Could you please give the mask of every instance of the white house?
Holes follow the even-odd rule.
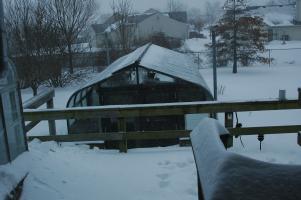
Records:
[[[187,12],[162,13],[153,9],[151,9],[141,14],[135,14],[129,17],[128,22],[133,28],[134,40],[142,40],[147,39],[153,35],[157,33],[163,33],[167,37],[175,39],[184,40],[188,38],[188,34],[189,26],[187,23]],[[93,32],[92,34],[95,39],[93,40],[94,45],[98,48],[102,48],[105,44],[106,37],[111,39],[112,41],[116,41],[117,37],[117,26],[113,16],[112,15],[105,23],[101,24],[96,24],[92,25]]]
[[[296,14],[294,20],[289,24],[271,25],[268,27],[270,40],[301,40],[301,0],[296,0]]]

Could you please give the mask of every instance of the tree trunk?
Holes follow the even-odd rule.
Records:
[[[75,73],[74,72],[73,65],[73,60],[72,47],[70,42],[68,45],[68,55],[69,69],[71,74]]]
[[[33,96],[37,96],[38,92],[38,87],[34,86],[31,86],[31,87],[33,91]]]

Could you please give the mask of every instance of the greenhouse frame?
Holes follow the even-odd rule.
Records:
[[[93,80],[77,91],[71,96],[66,107],[81,107],[94,106],[117,105],[149,104],[158,103],[185,102],[203,101],[214,100],[211,93],[200,73],[196,64],[186,55],[151,44],[147,44],[137,49],[133,52],[120,58],[109,66]],[[172,130],[183,130],[187,128],[185,124],[185,116],[165,116],[163,117],[143,117],[127,119],[126,126],[126,131],[149,131]],[[74,119],[68,120],[68,134],[93,133],[105,133],[116,132],[118,127],[118,119],[108,118],[100,118],[96,119],[76,120]]]

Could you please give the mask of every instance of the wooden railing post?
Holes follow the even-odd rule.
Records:
[[[49,127],[49,131],[50,135],[56,135],[56,127],[55,120],[50,120],[48,121]],[[51,100],[47,101],[47,109],[53,109],[54,107],[54,103],[52,98]]]
[[[301,88],[298,88],[298,99],[301,104]]]
[[[233,112],[226,112],[225,115],[225,127],[228,128],[233,128],[234,117]],[[221,136],[221,139],[225,147],[225,148],[229,148],[233,146],[233,136],[229,135],[223,135],[225,136]]]
[[[225,115],[225,127],[228,128],[233,128],[233,112],[226,112]]]
[[[298,141],[298,145],[301,146],[301,130],[298,134],[298,140],[297,138]]]
[[[119,118],[118,121],[118,131],[122,133],[122,139],[123,140],[119,141],[119,147],[120,153],[127,153],[127,141],[126,126],[126,122],[125,118]]]

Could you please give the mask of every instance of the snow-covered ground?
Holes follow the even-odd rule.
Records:
[[[177,147],[140,149],[130,150],[128,154],[120,154],[116,151],[108,151],[95,149],[90,150],[85,146],[77,146],[70,144],[64,144],[60,146],[53,142],[43,143],[34,140],[29,146],[31,151],[16,160],[13,165],[28,157],[28,165],[24,165],[24,169],[30,167],[30,172],[25,184],[22,200],[59,199],[108,199],[112,200],[127,199],[197,199],[197,188],[196,171],[191,148],[181,148]],[[239,68],[239,74],[231,74],[231,68],[218,68],[218,74],[219,100],[231,100],[273,98],[278,97],[278,89],[286,89],[288,98],[297,98],[297,87],[301,87],[301,79],[300,50],[295,50],[294,53],[286,51],[278,54],[271,67],[265,65]],[[273,135],[266,136],[263,145],[263,150],[259,152],[259,143],[256,136],[241,137],[245,147],[243,148],[239,139],[235,140],[234,146],[231,151],[264,161],[286,164],[301,164],[301,148],[297,144],[297,134]],[[238,113],[239,120],[244,126],[281,125],[301,124],[301,111],[292,110],[288,111],[254,112]],[[64,108],[69,97],[80,85],[56,90],[55,107]],[[212,89],[212,69],[208,68],[200,71]],[[35,135],[47,134],[48,130],[45,129],[46,122],[33,130],[30,134]],[[58,133],[66,134],[66,122],[57,123]],[[269,48],[281,48],[281,42],[270,43]],[[25,90],[21,92],[25,100],[29,98],[31,91]],[[286,48],[299,47],[296,42],[286,44]],[[11,166],[9,165],[0,168],[0,176],[3,168]],[[218,116],[223,122],[223,115]]]
[[[179,148],[175,147],[147,149],[130,150],[128,154],[121,154],[117,151],[91,150],[84,146],[78,147],[71,145],[66,145],[59,147],[55,142],[50,142],[42,144],[37,141],[35,141],[30,144],[31,153],[35,155],[34,165],[25,183],[23,200],[39,200],[43,199],[56,200],[62,199],[77,200],[87,199],[91,200],[102,199],[118,200],[123,199],[133,200],[152,199],[176,199],[180,200],[187,199],[195,200],[197,195],[196,182],[196,173],[193,156],[191,152],[190,148]]]

